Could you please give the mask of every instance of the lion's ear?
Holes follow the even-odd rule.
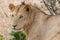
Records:
[[[14,11],[15,7],[15,5],[13,4],[9,4],[9,9],[12,11]]]
[[[34,6],[31,6],[32,11],[36,13],[39,13],[40,11],[40,9]]]

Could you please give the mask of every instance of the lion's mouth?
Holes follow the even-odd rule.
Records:
[[[13,30],[21,30],[21,28],[15,28],[14,26]]]
[[[14,30],[21,30],[21,28],[18,29],[14,28]]]

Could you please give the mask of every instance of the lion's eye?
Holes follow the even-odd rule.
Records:
[[[29,12],[29,8],[26,8],[26,11]]]
[[[19,18],[23,18],[22,14]]]
[[[14,17],[14,15],[11,15],[11,17]]]

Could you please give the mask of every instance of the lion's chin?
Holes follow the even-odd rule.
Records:
[[[18,28],[14,28],[13,31],[22,31],[24,30],[20,28],[16,29]]]

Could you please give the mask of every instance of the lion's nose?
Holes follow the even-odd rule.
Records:
[[[14,29],[17,25],[12,25]]]

